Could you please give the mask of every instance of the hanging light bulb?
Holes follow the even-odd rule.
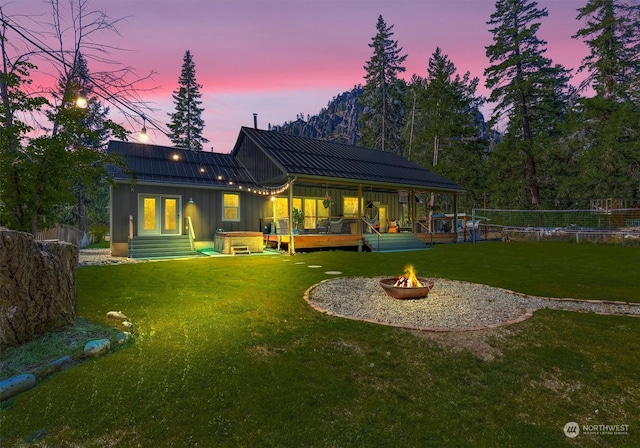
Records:
[[[76,100],[76,106],[82,109],[87,108],[87,96],[86,91],[83,89],[81,89]]]
[[[149,139],[148,138],[146,127],[146,118],[143,114],[142,116],[143,122],[143,126],[140,132],[140,137],[141,141],[145,142]]]

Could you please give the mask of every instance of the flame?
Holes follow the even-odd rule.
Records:
[[[416,287],[423,287],[424,285],[419,281],[417,275],[416,277],[415,271],[412,264],[405,268],[405,274],[398,277],[398,279],[393,286],[400,287],[409,287],[407,288]]]
[[[410,264],[405,270],[405,275],[408,277],[409,287],[423,287],[422,283],[418,280],[418,278],[415,273],[414,267]]]

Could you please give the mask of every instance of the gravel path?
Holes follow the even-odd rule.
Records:
[[[106,265],[130,263],[135,263],[140,262],[140,260],[136,260],[125,257],[111,257],[111,250],[107,248],[102,248],[98,249],[79,249],[79,266],[96,265]]]
[[[357,277],[341,277],[324,281],[310,288],[305,294],[305,300],[318,311],[336,316],[407,328],[434,331],[459,331],[492,328],[521,321],[531,316],[535,310],[545,308],[583,312],[588,312],[608,314],[640,316],[640,304],[629,304],[624,302],[590,301],[571,299],[551,299],[525,295],[502,289],[479,284],[441,279],[434,279],[435,284],[428,297],[416,300],[395,300],[386,295],[379,284],[380,277],[375,278]]]

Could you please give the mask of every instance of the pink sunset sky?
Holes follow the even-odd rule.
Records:
[[[102,0],[88,0],[87,10],[103,10],[112,18],[124,18],[117,26],[118,34],[108,33],[93,37],[95,41],[108,43],[126,50],[111,53],[110,58],[133,68],[140,77],[152,71],[156,73],[147,85],[157,90],[142,93],[142,98],[154,111],[144,113],[164,128],[174,107],[171,93],[176,89],[185,51],[191,51],[196,68],[196,77],[201,89],[205,121],[204,136],[210,140],[206,148],[225,153],[233,148],[241,126],[253,126],[253,113],[258,113],[258,127],[262,128],[294,120],[299,113],[315,115],[335,96],[363,82],[364,66],[373,53],[369,45],[376,32],[377,19],[380,14],[388,25],[393,25],[394,37],[407,55],[404,77],[408,79],[414,74],[425,76],[429,58],[438,46],[453,62],[460,74],[468,72],[481,79],[479,93],[486,96],[483,73],[488,64],[484,48],[492,42],[487,22],[495,9],[494,0]],[[588,50],[584,42],[570,38],[584,25],[576,20],[577,9],[585,5],[586,0],[538,0],[538,8],[548,8],[549,16],[543,20],[538,36],[548,42],[547,57],[575,71]],[[23,14],[41,15],[51,11],[46,0],[0,0],[5,15]],[[148,126],[152,144],[171,145],[167,137]],[[119,121],[116,112],[110,117]],[[60,0],[66,7],[69,0]],[[135,132],[130,140],[139,138]]]

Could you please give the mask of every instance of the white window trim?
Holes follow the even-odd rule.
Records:
[[[241,196],[239,193],[233,192],[229,192],[227,193],[223,192],[222,197],[221,205],[222,209],[221,213],[222,221],[225,222],[240,222],[241,212]],[[237,219],[226,219],[225,216],[225,209],[228,207],[225,207],[224,200],[224,196],[226,195],[234,195],[238,197],[237,215]]]

